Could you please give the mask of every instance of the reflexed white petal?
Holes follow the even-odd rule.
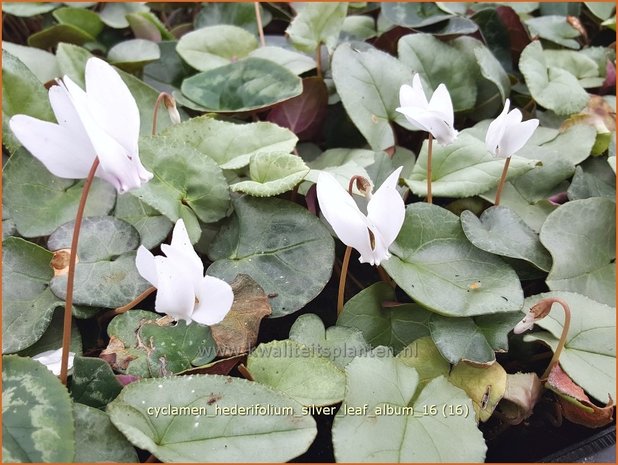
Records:
[[[186,251],[171,246],[167,244],[161,244],[161,251],[177,266],[184,270],[186,276],[192,283],[195,288],[204,275],[203,264],[199,258],[200,257],[193,257],[185,252]]]
[[[454,111],[450,95],[445,85],[444,84],[440,84],[433,94],[429,103],[429,108],[434,111],[442,115],[442,119],[451,127],[453,127],[454,119]]]
[[[399,167],[384,181],[380,187],[373,195],[367,206],[368,215],[367,216],[369,221],[378,232],[377,234],[374,232],[377,247],[379,237],[386,251],[396,238],[400,231],[404,221],[405,213],[405,206],[402,198],[396,189],[399,177],[403,167]]]
[[[90,147],[84,158],[89,160],[90,166],[94,160],[95,150],[82,123],[65,86],[61,85],[53,85],[50,89],[48,94],[51,105],[58,123],[69,130],[72,136],[72,141],[81,147]]]
[[[201,324],[208,325],[216,324],[222,321],[231,308],[234,298],[233,292],[231,286],[226,282],[220,279],[210,276],[206,276],[202,278],[199,286],[196,290],[196,295],[199,302],[196,306],[192,316],[193,320]]]
[[[400,107],[415,107],[424,109],[428,108],[428,102],[423,90],[419,75],[417,73],[413,79],[413,86],[403,84],[400,89]]]
[[[149,282],[155,287],[157,287],[157,276],[158,276],[156,267],[155,258],[153,254],[142,245],[141,244],[137,251],[136,258],[136,266],[140,275]]]
[[[34,156],[41,161],[52,174],[62,178],[75,179],[86,178],[95,157],[91,147],[87,145],[80,145],[79,140],[73,138],[70,130],[57,124],[40,120],[24,115],[15,115],[9,120],[10,128],[23,146]]]
[[[426,126],[425,122],[425,118],[423,117],[427,112],[427,110],[416,107],[400,107],[395,110],[403,114],[410,123],[417,128],[424,131],[431,132],[429,126]]]
[[[489,151],[496,156],[508,156],[502,154],[500,151],[501,140],[506,129],[506,117],[510,104],[509,99],[506,99],[504,108],[500,115],[490,123],[489,127],[488,127],[485,139],[486,146]]]
[[[418,112],[415,116],[415,120],[417,124],[433,135],[437,142],[444,146],[453,142],[457,136],[458,132],[445,121],[441,114],[433,111],[427,111],[423,112]]]
[[[539,122],[537,119],[533,119],[519,123],[515,126],[507,128],[507,130],[502,138],[501,149],[503,153],[507,154],[507,156],[512,156],[524,146],[530,138],[538,126]]]
[[[47,367],[53,374],[57,376],[60,374],[61,368],[62,349],[58,349],[56,350],[49,350],[39,354],[32,357],[32,359],[37,361],[41,363]],[[74,361],[75,353],[69,351],[68,360],[68,369],[72,369]]]
[[[359,209],[352,198],[341,186],[331,174],[325,172],[321,172],[318,178],[317,187],[317,198],[323,215],[334,230],[340,240],[345,244],[356,249],[363,256],[368,256],[371,252],[371,246],[367,219]]]
[[[183,319],[189,323],[192,321],[191,317],[195,304],[195,297],[194,286],[191,278],[181,264],[176,263],[171,259],[160,256],[155,257],[157,273],[157,294],[155,304],[155,311],[166,314],[178,320]]]
[[[131,155],[138,154],[138,141],[140,126],[140,117],[137,105],[128,88],[114,68],[99,58],[90,58],[86,64],[85,73],[86,91],[91,112],[95,121],[107,134],[111,136]]]
[[[179,219],[176,223],[173,230],[171,242],[170,246],[185,254],[188,260],[192,262],[197,274],[201,277],[204,275],[203,263],[195,251],[189,237],[183,220]]]

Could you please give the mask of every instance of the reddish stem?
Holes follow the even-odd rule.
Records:
[[[541,378],[542,380],[547,378],[553,368],[559,361],[560,356],[563,349],[565,345],[569,330],[570,326],[571,318],[571,312],[569,306],[566,301],[557,297],[553,297],[546,300],[552,303],[558,303],[562,308],[565,314],[565,318],[561,335],[558,345],[555,350],[553,356]]]
[[[511,157],[507,157],[505,161],[505,163],[499,184],[497,190],[494,205],[497,206],[499,205],[501,195],[506,179]]]
[[[61,382],[65,385],[67,384],[68,370],[68,363],[71,338],[72,316],[73,295],[75,271],[79,237],[85,206],[89,191],[97,169],[99,164],[98,156],[94,161],[87,177],[84,183],[75,221],[71,246],[71,250],[67,281],[67,290],[65,302],[65,309],[63,329],[63,339],[60,378]]]
[[[429,133],[428,142],[428,148],[427,171],[427,202],[432,205],[432,153],[433,137],[431,133]]]
[[[260,2],[254,2],[256,19],[260,41],[261,47],[263,47],[266,45],[265,41],[265,37],[264,35],[262,19],[260,7]]]

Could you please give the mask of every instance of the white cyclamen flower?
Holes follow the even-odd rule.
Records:
[[[487,131],[485,140],[487,149],[496,157],[501,158],[506,158],[512,156],[523,147],[530,138],[538,126],[540,120],[536,119],[532,119],[522,122],[522,112],[518,109],[514,109],[509,112],[510,103],[509,99],[506,99],[504,108],[501,114],[493,121],[490,124]]]
[[[331,174],[324,172],[320,173],[317,184],[317,196],[322,213],[341,241],[348,246],[352,247],[360,253],[360,262],[378,265],[383,261],[391,257],[388,249],[396,238],[404,222],[405,210],[404,202],[396,188],[402,167],[399,167],[386,179],[380,187],[371,197],[367,206],[367,215],[363,214],[352,197],[337,181]]]
[[[419,74],[415,74],[413,78],[413,82],[412,86],[406,85],[402,85],[400,89],[400,107],[395,110],[404,115],[409,122],[415,126],[432,134],[435,139],[442,145],[445,146],[453,142],[457,136],[458,131],[453,128],[454,121],[454,114],[453,107],[450,95],[445,85],[440,83],[428,102],[424,92]]]
[[[213,325],[222,321],[231,308],[234,298],[231,286],[223,280],[209,276],[204,276],[204,265],[192,246],[183,220],[179,219],[174,227],[171,244],[161,244],[161,250],[166,256],[155,256],[143,246],[138,249],[136,259],[136,265],[139,273],[157,289],[155,308],[157,312],[166,314],[177,320],[185,320],[188,324],[194,321],[206,325]]]
[[[55,350],[49,350],[39,354],[32,357],[32,359],[41,363],[47,367],[53,374],[57,376],[60,375],[61,367],[62,349]],[[72,368],[75,355],[73,352],[69,352],[68,361],[68,369]]]
[[[154,176],[144,168],[139,158],[138,143],[140,124],[139,111],[135,100],[117,72],[107,63],[97,58],[89,58],[85,70],[86,92],[66,76],[49,90],[49,99],[58,124],[40,120],[26,115],[15,115],[10,120],[10,127],[19,141],[55,175],[62,178],[77,179],[86,178],[97,155],[100,163],[96,176],[108,181],[121,193],[140,186]]]

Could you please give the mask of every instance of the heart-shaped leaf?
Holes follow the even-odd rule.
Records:
[[[104,408],[110,402],[116,398],[122,389],[122,385],[117,379],[108,363],[99,358],[81,357],[77,355],[74,359],[72,379],[71,380],[71,395],[75,403],[87,405],[94,408]]]
[[[290,24],[286,31],[292,43],[298,49],[313,54],[319,45],[324,44],[331,50],[335,48],[348,8],[348,4],[344,2],[315,3],[293,4],[298,13]]]
[[[388,356],[379,357],[375,355],[370,357],[358,357],[346,367],[347,382],[344,402],[335,418],[333,426],[333,441],[335,457],[338,462],[420,462],[483,461],[486,449],[482,434],[477,428],[474,418],[469,414],[472,410],[472,403],[463,391],[449,383],[442,375],[425,386],[414,403],[410,402],[418,387],[419,377],[415,369],[407,366],[403,360]]]
[[[182,94],[194,102],[213,112],[244,112],[262,109],[291,98],[300,95],[302,91],[302,84],[300,78],[285,68],[271,61],[260,58],[249,57],[242,60],[201,73],[184,80],[181,87]]]
[[[121,29],[129,27],[129,23],[125,17],[129,14],[139,12],[146,12],[150,10],[144,3],[109,3],[104,5],[99,14],[102,21],[108,26],[117,29]]]
[[[26,65],[31,72],[43,83],[47,82],[60,76],[60,71],[56,59],[54,55],[46,51],[9,42],[3,40],[2,45],[2,49],[6,51]],[[3,88],[4,100],[9,95],[4,93],[8,92],[7,87]],[[40,95],[44,94],[39,87],[37,88]],[[3,74],[3,80],[10,79]],[[46,104],[45,99],[43,101],[38,104]],[[26,110],[31,112],[31,109]]]
[[[207,71],[229,64],[247,56],[250,52],[258,47],[258,42],[254,35],[239,27],[220,24],[197,29],[182,36],[177,44],[177,52],[189,65],[200,71]]]
[[[296,145],[298,139],[294,133],[273,123],[261,122],[246,124],[237,124],[217,120],[207,116],[200,116],[169,128],[163,134],[173,142],[183,142],[211,158],[223,169],[238,169],[249,165],[252,156],[261,152],[281,152],[290,153]]]
[[[3,436],[2,453],[4,462],[72,462],[75,454],[75,444],[72,405],[67,390],[60,382],[44,365],[31,359],[11,355],[2,357],[3,413],[2,418]]]
[[[258,33],[255,8],[253,4],[235,2],[231,3],[209,2],[203,5],[194,20],[195,29],[222,24],[227,24],[241,27],[246,30],[255,34]],[[272,16],[269,10],[260,6],[260,12],[263,26],[265,26],[271,21]]]
[[[592,198],[567,202],[548,216],[540,232],[540,240],[553,257],[553,264],[546,281],[550,289],[556,291],[570,291],[580,293],[607,305],[614,305],[616,300],[615,241],[616,232],[615,211],[616,205],[612,200],[603,198]]]
[[[528,261],[544,271],[549,271],[551,264],[551,257],[549,253],[540,242],[537,234],[529,228],[513,210],[503,206],[494,206],[484,211],[479,219],[470,211],[463,211],[460,217],[463,230],[469,241],[482,250],[498,255]]]
[[[161,54],[158,45],[153,41],[142,39],[134,39],[125,41],[119,43],[110,49],[107,57],[110,62],[118,67],[127,71],[140,71],[147,63],[155,61],[159,59]]]
[[[230,282],[240,273],[248,274],[269,294],[275,295],[270,301],[274,317],[284,316],[301,308],[318,295],[330,278],[334,256],[334,242],[329,232],[320,220],[306,210],[293,203],[279,199],[261,199],[244,197],[234,200],[234,215],[226,221],[210,246],[208,254],[214,262],[208,269],[208,274],[218,277]]]
[[[51,321],[55,308],[62,305],[62,301],[55,296],[49,288],[49,281],[53,275],[50,263],[53,254],[37,245],[16,237],[11,237],[2,242],[3,264],[2,285],[3,290],[2,299],[2,353],[8,353],[20,351],[34,344],[44,333]]]
[[[444,209],[434,205],[423,203],[415,203],[407,206],[405,219],[401,232],[391,248],[392,257],[382,265],[400,287],[417,302],[435,312],[449,316],[468,316],[517,311],[523,302],[523,293],[517,276],[513,270],[498,258],[474,247],[465,237],[457,216]]]
[[[74,462],[83,463],[104,461],[122,463],[135,463],[139,461],[136,451],[129,441],[114,427],[109,418],[108,414],[97,409],[80,404],[74,404],[75,434],[76,449]]]
[[[299,156],[282,152],[272,152],[270,153],[259,153],[252,156],[250,164],[250,180],[238,182],[230,186],[231,190],[235,192],[240,192],[259,197],[271,197],[289,191],[301,181],[310,170]]]
[[[54,10],[52,14],[59,23],[72,25],[84,31],[93,37],[97,37],[99,33],[103,30],[104,25],[98,14],[93,11],[81,8],[62,7]]]
[[[108,412],[113,423],[135,446],[149,451],[160,460],[168,462],[199,462],[207,460],[216,462],[287,461],[303,453],[312,442],[317,432],[315,422],[311,416],[302,414],[302,406],[291,398],[266,386],[241,379],[217,375],[194,375],[188,376],[141,381],[127,385],[117,399],[108,406]],[[268,409],[269,413],[260,414],[259,407]]]
[[[247,368],[255,381],[264,384],[284,393],[305,406],[322,406],[336,404],[343,399],[345,387],[345,376],[342,370],[326,357],[322,357],[314,347],[307,346],[290,339],[259,345],[249,356],[247,360]]]
[[[403,115],[395,111],[399,104],[399,90],[401,86],[411,80],[410,70],[398,60],[390,55],[373,48],[369,48],[363,51],[358,50],[348,43],[344,43],[337,48],[333,56],[332,63],[333,79],[339,95],[348,115],[365,138],[373,150],[384,150],[395,145],[394,134],[389,122],[394,121],[405,127],[410,127]],[[383,72],[388,69],[388,73]]]
[[[530,30],[531,35],[539,37],[571,49],[579,49],[580,45],[577,40],[573,40],[580,36],[580,32],[570,24],[566,16],[552,15],[544,15],[546,16],[535,17],[527,19],[525,23]]]
[[[280,47],[272,46],[265,46],[256,49],[249,53],[250,57],[266,59],[271,61],[287,69],[296,75],[300,75],[317,67],[314,59],[307,55]]]
[[[45,49],[55,48],[61,43],[80,45],[95,41],[95,37],[78,27],[68,24],[57,24],[32,34],[28,38],[28,45],[34,47]]]
[[[449,20],[453,15],[447,14],[434,3],[425,2],[419,3],[397,2],[388,2],[382,6],[381,11],[387,19],[396,25],[411,28],[417,28],[427,26]]]
[[[172,229],[173,223],[166,217],[162,215],[156,210],[129,193],[118,196],[114,213],[116,217],[132,225],[138,232],[140,239],[140,244],[145,246],[146,248],[151,249],[160,244],[167,236]]]

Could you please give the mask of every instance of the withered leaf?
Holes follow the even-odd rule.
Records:
[[[231,309],[222,322],[211,327],[212,334],[217,346],[217,357],[229,357],[250,351],[256,345],[261,319],[271,314],[271,307],[267,296],[261,286],[249,276],[244,274],[239,274],[231,284],[234,294],[234,301]]]

